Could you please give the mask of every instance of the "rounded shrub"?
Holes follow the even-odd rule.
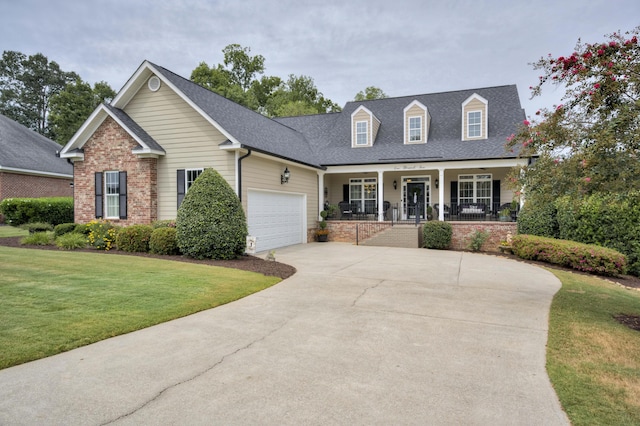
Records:
[[[149,249],[150,253],[164,255],[176,255],[180,253],[176,239],[177,230],[172,227],[161,227],[153,230],[149,242]]]
[[[452,236],[452,226],[448,222],[432,221],[427,221],[423,227],[423,233],[424,247],[430,249],[446,249],[450,247]]]
[[[176,221],[177,239],[178,246],[183,254],[199,259],[209,258],[216,259],[230,259],[235,258],[243,254],[246,246],[247,226],[246,218],[240,201],[234,191],[220,174],[212,169],[205,169],[189,189],[182,203],[179,208]]]
[[[68,233],[74,232],[76,230],[76,226],[78,226],[74,223],[63,223],[55,226],[53,230],[54,232],[55,237],[58,237]]]
[[[117,235],[116,240],[116,245],[119,250],[130,252],[149,252],[149,243],[153,229],[150,225],[131,225],[120,230]]]

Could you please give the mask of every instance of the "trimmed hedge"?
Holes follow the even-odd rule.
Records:
[[[519,212],[517,222],[518,234],[528,234],[553,238],[559,238],[559,227],[556,216],[557,212],[556,207],[554,203],[539,204],[534,204],[528,201]]]
[[[248,233],[246,217],[239,199],[234,191],[220,174],[213,169],[205,169],[189,189],[179,208],[176,221],[177,237],[178,246],[183,254],[198,259],[210,258],[215,259],[232,259],[243,255],[246,247],[246,237]]]
[[[515,235],[512,241],[512,250],[515,255],[524,259],[541,261],[572,268],[581,271],[600,275],[613,276],[625,274],[627,267],[627,260],[625,255],[612,249],[570,241],[529,235]]]
[[[450,223],[437,221],[427,221],[423,227],[423,235],[424,247],[430,249],[446,249],[450,246],[452,238],[452,227]]]
[[[18,226],[26,223],[41,222],[57,225],[63,223],[73,222],[74,218],[74,206],[72,197],[48,197],[44,198],[7,198],[0,202],[0,211],[5,217],[5,222],[13,226]]]
[[[116,237],[116,247],[120,250],[128,252],[149,252],[149,244],[153,229],[150,225],[132,225],[127,227],[126,227],[119,230]]]
[[[171,227],[161,227],[153,230],[149,243],[149,251],[154,254],[167,255],[176,255],[181,254],[177,244],[176,237],[177,232],[175,228]]]

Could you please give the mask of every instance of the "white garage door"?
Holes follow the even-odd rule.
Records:
[[[257,237],[256,248],[258,252],[296,244],[304,243],[306,209],[304,201],[304,195],[274,192],[248,191],[247,205],[248,209],[249,236]]]

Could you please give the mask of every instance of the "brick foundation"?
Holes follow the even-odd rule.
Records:
[[[139,144],[109,116],[105,120],[84,145],[84,161],[78,161],[74,163],[74,207],[75,223],[87,223],[95,218],[95,185],[94,176],[95,172],[116,171],[127,171],[127,219],[107,219],[115,224],[122,226],[134,224],[148,224],[157,219],[157,160],[153,158],[140,158],[131,152]]]
[[[467,250],[472,234],[477,230],[489,232],[489,237],[482,247],[482,251],[499,251],[499,246],[500,242],[507,239],[508,232],[514,237],[517,232],[517,223],[513,222],[449,222],[452,226],[453,233],[452,238],[451,248],[455,250]]]

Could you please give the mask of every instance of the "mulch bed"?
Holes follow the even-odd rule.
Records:
[[[294,267],[275,261],[269,261],[253,256],[243,256],[237,259],[231,260],[213,260],[211,259],[199,260],[179,255],[156,255],[148,253],[132,253],[116,250],[105,251],[88,248],[73,250],[74,251],[99,253],[107,256],[112,255],[123,255],[136,256],[193,263],[232,268],[254,272],[261,273],[268,276],[276,276],[285,279],[293,275],[297,271]],[[20,244],[21,237],[5,237],[0,239],[0,246],[47,250],[61,250],[56,246],[47,246],[25,245]]]

